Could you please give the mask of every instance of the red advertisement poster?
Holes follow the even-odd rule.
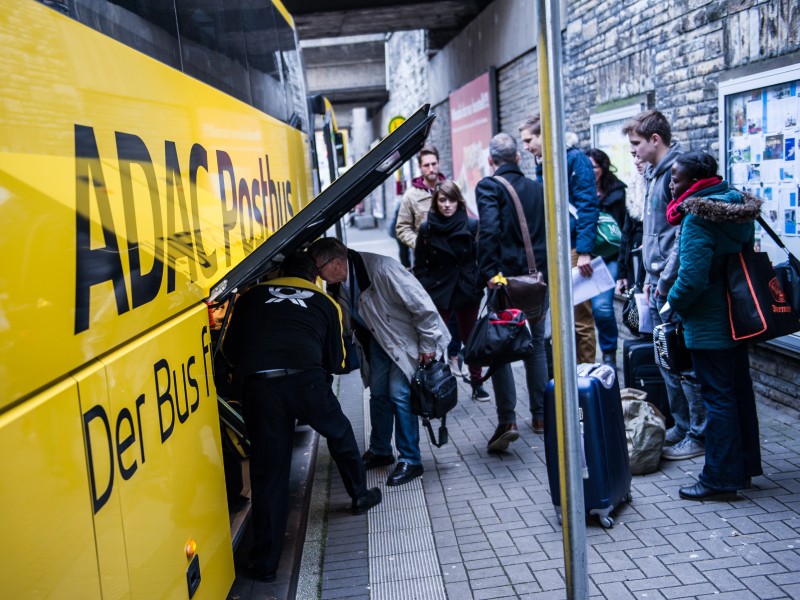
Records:
[[[475,188],[480,179],[491,174],[488,163],[488,149],[490,140],[493,134],[494,110],[494,99],[489,71],[449,95],[451,137],[453,161],[453,178],[460,188],[467,202],[468,209],[473,216],[477,215],[475,196]]]

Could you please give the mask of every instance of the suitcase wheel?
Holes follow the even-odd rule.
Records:
[[[602,526],[603,527],[607,529],[613,528],[615,522],[613,518],[609,516],[600,516],[599,521]]]

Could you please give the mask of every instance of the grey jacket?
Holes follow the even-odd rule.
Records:
[[[410,381],[419,363],[419,355],[423,353],[435,353],[438,358],[444,355],[451,337],[446,326],[429,296],[417,279],[397,260],[373,253],[359,252],[370,280],[370,286],[360,293],[357,300],[359,314],[368,327],[374,339]],[[369,370],[368,357],[359,348],[362,379],[366,388],[369,381]],[[340,296],[339,300],[343,307],[347,307],[347,299]],[[346,313],[347,322],[351,316]]]
[[[678,269],[678,247],[676,243],[678,228],[669,224],[666,218],[666,210],[671,198],[667,185],[671,176],[671,167],[678,155],[683,153],[675,142],[656,167],[649,166],[644,174],[646,187],[645,209],[643,223],[642,249],[644,266],[648,274],[648,280],[651,285],[657,285],[659,293],[666,295],[677,277]]]

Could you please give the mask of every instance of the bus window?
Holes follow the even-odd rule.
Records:
[[[303,73],[303,68],[295,32],[288,22],[279,13],[276,17],[276,24],[281,52],[284,83],[286,87],[286,91],[289,117],[288,124],[304,132],[308,132],[308,122],[307,103],[305,95],[305,81]]]
[[[286,96],[281,79],[281,58],[275,30],[275,15],[272,5],[260,3],[257,7],[242,6],[242,15],[253,105],[260,110],[284,122],[288,119]]]
[[[212,2],[201,0],[176,0],[184,72],[197,78],[249,104],[251,103],[250,85],[247,64],[241,14],[237,6],[229,7],[230,3],[224,1]]]
[[[84,24],[174,68],[180,69],[181,65],[174,10],[171,3],[165,3],[158,0],[73,0],[59,0],[45,3]]]

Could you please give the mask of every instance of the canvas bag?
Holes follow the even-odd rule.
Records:
[[[535,324],[545,318],[546,312],[547,285],[542,274],[537,268],[527,223],[521,203],[515,190],[507,180],[500,176],[496,176],[492,178],[503,184],[511,197],[519,220],[529,273],[525,275],[511,276],[506,277],[509,296],[512,302],[512,306],[523,311],[528,321]]]
[[[647,394],[643,391],[632,388],[625,388],[620,391],[622,404],[630,466],[633,475],[641,475],[653,472],[658,469],[666,433],[665,419],[658,409],[646,400]]]

